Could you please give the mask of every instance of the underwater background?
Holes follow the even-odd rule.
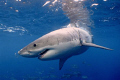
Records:
[[[90,26],[93,37],[94,43],[100,45],[114,49],[113,51],[112,51],[101,49],[91,47],[84,53],[80,55],[74,56],[68,59],[61,70],[59,70],[59,62],[58,60],[48,61],[41,61],[36,58],[27,58],[19,56],[17,52],[22,48],[30,43],[36,39],[49,32],[58,29],[63,28],[63,26],[68,25],[70,21],[66,16],[62,10],[63,9],[56,10],[56,7],[61,6],[59,5],[53,7],[49,7],[47,6],[43,7],[43,4],[47,1],[45,0],[0,0],[0,80],[120,80],[120,26],[120,1],[118,0],[86,0],[86,2],[84,6],[90,11],[90,19],[94,22],[91,22],[95,25],[91,27]]]

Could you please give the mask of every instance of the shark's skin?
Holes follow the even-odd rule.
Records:
[[[19,51],[18,52],[21,56],[26,57],[39,57],[37,58],[43,61],[52,60],[60,59],[59,64],[59,69],[61,69],[65,61],[72,56],[81,54],[82,53],[86,51],[90,46],[95,47],[111,50],[111,49],[97,45],[92,43],[92,36],[86,31],[82,29],[73,27],[69,27],[71,28],[64,28],[54,31],[51,32],[45,35],[34,41]]]

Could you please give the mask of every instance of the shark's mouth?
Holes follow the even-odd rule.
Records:
[[[51,49],[47,49],[45,50],[39,54],[42,58],[43,57],[45,53],[48,53],[46,52],[50,50]]]

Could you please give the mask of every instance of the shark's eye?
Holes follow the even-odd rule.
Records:
[[[35,44],[32,46],[36,47],[38,45]]]

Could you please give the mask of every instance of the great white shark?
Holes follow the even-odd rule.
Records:
[[[28,58],[39,57],[37,58],[43,61],[51,60],[55,60],[59,59],[59,69],[60,71],[63,66],[63,65],[67,59],[73,56],[78,55],[84,52],[90,47],[95,47],[104,49],[109,50],[113,50],[109,48],[108,48],[98,45],[92,43],[92,35],[87,31],[80,28],[72,27],[68,27],[70,28],[64,28],[53,31],[39,38],[28,45],[19,51],[18,50],[18,54],[19,54],[24,57],[30,57]]]
[[[61,70],[63,66],[63,65],[67,59],[73,56],[78,55],[85,52],[89,47],[95,47],[104,49],[108,50],[112,50],[112,49],[97,45],[92,43],[92,36],[88,30],[88,26],[91,26],[91,23],[88,10],[83,6],[84,0],[49,0],[49,2],[47,1],[43,6],[43,8],[46,4],[51,3],[54,5],[53,3],[59,2],[62,1],[61,3],[62,5],[62,9],[65,13],[64,14],[70,19],[70,23],[67,27],[69,28],[64,28],[53,31],[45,35],[44,35],[31,43],[19,51],[18,50],[18,54],[19,54],[24,57],[34,58],[35,57],[39,57],[37,58],[43,61],[51,60],[55,60],[59,59],[59,69]],[[82,26],[84,29],[81,28]],[[53,1],[55,2],[50,2]],[[79,28],[77,28],[78,26]]]

